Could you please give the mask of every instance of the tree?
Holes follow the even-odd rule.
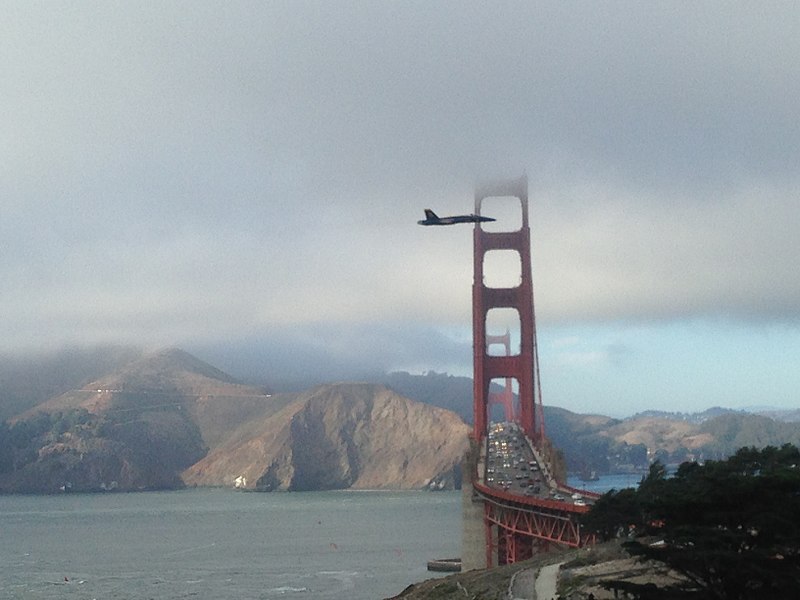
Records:
[[[610,493],[600,499],[587,517],[586,523],[603,523],[605,532],[624,525],[623,518],[634,519],[643,536],[657,536],[665,543],[652,546],[653,537],[640,537],[624,544],[632,555],[665,563],[684,577],[684,583],[658,590],[648,589],[624,581],[625,590],[639,598],[653,598],[778,599],[797,598],[800,594],[800,524],[796,516],[800,513],[800,453],[795,446],[787,445],[780,448],[743,448],[727,461],[710,461],[704,465],[684,462],[673,477],[668,478],[660,465],[656,464],[637,490]]]

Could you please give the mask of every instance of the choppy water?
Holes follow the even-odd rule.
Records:
[[[408,585],[435,575],[426,571],[427,559],[459,556],[461,535],[460,492],[377,492],[239,493],[228,490],[186,490],[177,492],[46,496],[0,496],[0,598],[39,599],[182,599],[235,600],[291,598],[373,600],[395,595]]]

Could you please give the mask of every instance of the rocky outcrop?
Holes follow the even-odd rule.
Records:
[[[291,418],[303,406],[302,401],[289,397],[282,399],[283,408],[273,413],[244,422],[227,436],[202,459],[183,472],[182,479],[189,486],[233,486],[240,480],[239,488],[254,489],[257,481],[263,478],[262,489],[288,489],[279,482],[291,480],[293,473],[291,447],[289,443]]]
[[[183,478],[189,485],[232,485],[236,477],[243,476],[247,488],[263,490],[375,489],[409,489],[425,487],[434,481],[442,487],[452,488],[460,485],[460,463],[467,447],[468,428],[454,413],[409,400],[380,385],[343,383],[321,386],[302,394],[259,426],[236,432],[229,439],[184,473]]]

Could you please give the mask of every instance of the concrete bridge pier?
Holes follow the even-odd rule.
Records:
[[[463,459],[462,466],[462,525],[461,559],[463,571],[486,568],[487,564],[484,516],[484,503],[476,494],[473,487],[474,474],[478,473],[484,459],[482,455],[482,448],[472,439],[469,448]],[[496,556],[493,560],[492,564],[496,564]]]
[[[484,512],[482,500],[474,494],[471,479],[464,478],[462,482],[462,534],[461,553],[462,571],[487,568],[487,561],[485,547]],[[491,564],[497,564],[495,559]]]

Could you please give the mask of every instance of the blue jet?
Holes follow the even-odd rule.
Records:
[[[450,225],[462,223],[470,223],[489,222],[496,221],[496,219],[482,216],[474,214],[443,217],[439,217],[430,209],[424,209],[426,219],[418,221],[418,224],[426,226],[435,225]]]

